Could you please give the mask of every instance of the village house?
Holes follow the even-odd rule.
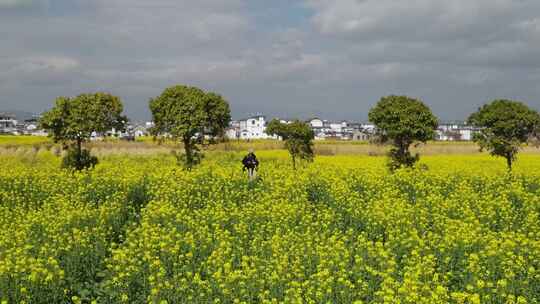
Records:
[[[142,125],[137,125],[133,127],[133,134],[135,137],[139,137],[148,136],[149,134],[149,133],[146,127]]]
[[[0,133],[11,133],[16,131],[16,127],[18,123],[13,114],[2,112],[0,112]]]
[[[255,139],[264,139],[275,138],[265,133],[267,124],[266,117],[263,115],[258,114],[242,120],[236,121],[232,121],[226,131],[226,136],[230,139],[244,139],[248,140]]]
[[[323,120],[319,118],[314,118],[307,121],[311,127],[315,134],[315,139],[318,140],[326,139],[329,140],[354,140],[360,136],[354,136],[355,132],[363,131],[361,123],[344,121],[336,122],[332,122],[327,120]]]
[[[325,138],[325,122],[319,118],[315,117],[307,121],[307,122],[313,130],[314,134],[316,140],[321,140]]]
[[[449,122],[445,123],[440,123],[436,131],[436,140],[443,141],[470,141],[473,139],[473,135],[476,130],[475,128],[466,124],[462,122]]]
[[[365,131],[361,130],[354,130],[352,133],[352,140],[355,141],[366,141],[370,140],[372,135],[369,133]]]
[[[240,137],[240,122],[238,121],[231,121],[228,128],[225,130],[225,134],[226,138],[231,139],[239,139]]]
[[[324,121],[318,118],[314,118],[308,121],[312,128],[323,128],[324,126]]]
[[[257,115],[249,118],[245,120],[240,120],[240,139],[265,139],[270,137],[265,133],[266,129],[266,117],[262,115]]]

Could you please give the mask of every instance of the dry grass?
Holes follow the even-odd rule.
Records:
[[[93,154],[100,156],[115,154],[124,154],[147,155],[165,153],[169,153],[173,150],[182,150],[182,145],[169,141],[161,143],[148,139],[132,142],[116,140],[99,141],[86,143],[86,147],[91,149]],[[388,146],[371,144],[367,142],[339,141],[315,141],[314,148],[316,155],[363,155],[378,156],[385,155],[388,150]],[[57,155],[62,154],[61,147],[44,138],[11,136],[0,138],[0,154],[32,154],[44,151],[50,151]],[[423,155],[468,155],[481,154],[477,145],[471,142],[431,142],[414,147],[412,152],[417,152]],[[283,142],[275,140],[263,140],[245,141],[233,140],[202,148],[207,151],[219,151],[242,152],[251,148],[257,151],[271,151],[284,149]],[[528,154],[540,154],[540,149],[528,145],[521,152]]]
[[[0,135],[0,147],[9,146],[31,145],[42,144],[52,144],[52,142],[48,137],[36,136],[32,136],[26,135],[22,136],[4,135]]]

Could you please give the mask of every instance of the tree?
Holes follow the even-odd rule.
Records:
[[[178,158],[183,162],[186,169],[190,169],[194,166],[199,163],[203,155],[200,151],[198,144],[204,143],[205,138],[209,138],[211,144],[216,137],[223,136],[225,129],[228,125],[231,118],[229,104],[224,98],[217,94],[209,92],[209,94],[198,88],[188,86],[178,85],[165,89],[161,95],[150,100],[150,108],[154,122],[154,126],[151,132],[156,136],[168,136],[175,140],[181,141],[183,145],[185,153]]]
[[[314,139],[314,133],[309,125],[298,120],[296,120],[288,124],[282,123],[278,120],[274,119],[268,125],[266,129],[266,133],[272,135],[276,135],[280,137],[285,141],[285,145],[290,154],[292,159],[293,169],[296,170],[296,159],[299,158],[308,161],[312,161],[314,156],[312,139]]]
[[[106,93],[93,93],[91,94],[82,94],[76,97],[58,97],[53,108],[43,114],[40,120],[41,127],[49,132],[49,136],[53,138],[54,142],[61,142],[68,151],[68,155],[64,157],[63,166],[80,170],[92,167],[97,163],[97,158],[91,156],[89,151],[82,148],[83,143],[87,141],[91,136],[93,132],[104,133],[114,128],[119,130],[123,130],[128,119],[122,115],[123,107],[121,100],[117,97]]]
[[[511,171],[513,163],[521,146],[534,136],[540,125],[540,115],[523,103],[509,100],[495,100],[490,103],[482,106],[478,111],[470,115],[468,122],[473,126],[479,129],[474,135],[473,140],[480,145],[480,151],[485,149],[490,151],[491,155],[506,158],[508,170]]]
[[[429,108],[422,101],[404,96],[398,96],[392,95],[387,97],[383,97],[369,113],[369,120],[375,124],[379,137],[382,142],[390,142],[393,146],[389,153],[390,159],[388,165],[392,171],[401,167],[412,167],[419,159],[419,154],[412,155],[410,149],[410,145],[421,142],[424,143],[434,138],[436,129],[438,126],[438,121]]]

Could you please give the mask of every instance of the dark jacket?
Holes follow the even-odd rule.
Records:
[[[250,153],[243,158],[242,163],[244,166],[244,168],[253,169],[257,167],[258,167],[259,163],[254,153]]]

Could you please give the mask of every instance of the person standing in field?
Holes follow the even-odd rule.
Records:
[[[249,179],[251,182],[256,176],[256,171],[258,167],[259,163],[254,153],[253,149],[250,149],[248,154],[243,158],[242,163],[244,167],[243,168],[244,172],[247,168]]]

